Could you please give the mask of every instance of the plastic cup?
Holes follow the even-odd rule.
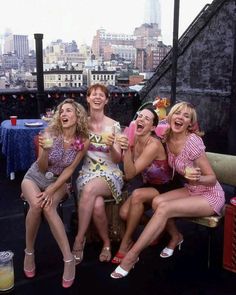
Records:
[[[127,135],[124,134],[125,127],[126,128],[128,128],[124,126],[120,126],[119,130],[117,129],[115,133],[115,142],[119,143],[121,138]]]
[[[10,116],[11,125],[14,126],[16,126],[17,122],[17,116]]]
[[[193,174],[195,172],[195,168],[193,167],[188,167],[188,165],[185,169],[185,178],[190,179],[191,179],[192,172]]]
[[[102,133],[102,143],[106,144],[108,140],[108,136],[111,135],[112,135],[113,131],[113,128],[109,126],[110,127],[106,126],[108,127],[105,127]]]
[[[9,290],[13,288],[14,286],[14,273],[13,260],[13,256],[14,254],[10,251],[2,251],[4,252],[0,252],[0,292]]]
[[[48,149],[52,147],[53,143],[53,136],[47,131],[40,131],[40,133],[39,133],[43,138],[44,139],[43,143],[43,147],[44,149]]]

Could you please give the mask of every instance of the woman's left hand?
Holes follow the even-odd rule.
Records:
[[[50,193],[49,195],[47,191],[43,191],[45,192],[41,192],[38,196],[37,194],[37,197],[39,200],[41,204],[40,207],[43,208],[50,206],[51,206],[53,201],[52,196]]]

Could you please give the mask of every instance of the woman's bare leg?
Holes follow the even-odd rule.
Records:
[[[129,271],[137,260],[138,257],[142,250],[148,246],[155,238],[157,238],[164,229],[169,218],[178,217],[206,216],[214,214],[213,210],[208,203],[206,199],[200,196],[189,197],[187,189],[183,188],[183,189],[172,191],[165,194],[165,201],[159,203],[158,197],[154,198],[153,203],[153,207],[157,209],[154,214],[136,242],[131,249],[124,258],[121,263],[121,267],[125,270]],[[176,192],[179,198],[172,196],[176,196]]]
[[[80,197],[78,209],[78,232],[76,236],[73,248],[75,253],[77,251],[81,252],[83,250],[85,235],[89,225],[90,224],[93,212],[95,203],[97,196],[101,196],[106,197],[111,195],[110,189],[109,189],[108,185],[104,179],[100,178],[94,178],[94,179],[88,182],[84,187]]]
[[[94,223],[98,231],[98,233],[101,238],[103,242],[103,247],[110,247],[110,241],[108,233],[108,222],[106,213],[104,200],[103,197],[99,196],[100,197],[97,197],[94,205],[93,218]]]
[[[132,236],[135,230],[139,224],[142,216],[145,210],[145,204],[151,204],[153,198],[159,194],[157,190],[153,188],[140,188],[135,190],[134,190],[130,198],[128,215],[127,219],[126,230],[121,243],[120,245],[119,252],[123,253],[127,253],[133,243]]]
[[[66,185],[63,186],[63,187],[56,192],[53,196],[53,202],[51,206],[46,207],[43,209],[44,215],[46,219],[47,220],[52,233],[62,253],[64,262],[65,261],[71,261],[69,262],[64,263],[64,270],[63,277],[65,280],[69,280],[74,278],[75,274],[75,264],[73,255],[72,255],[68,239],[63,222],[58,214],[57,209],[59,202],[62,200],[66,193]]]
[[[40,190],[34,182],[30,180],[26,179],[25,178],[22,182],[21,186],[23,195],[25,200],[27,201],[29,205],[29,209],[25,220],[26,238],[26,246],[25,251],[28,253],[34,253],[34,250],[35,242],[40,224],[41,222],[41,216],[42,210],[39,203],[37,198],[36,197],[40,192]],[[27,255],[26,253],[24,260],[24,269],[30,271],[35,269],[35,264],[34,255]]]

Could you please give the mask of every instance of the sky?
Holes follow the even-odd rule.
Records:
[[[141,26],[144,21],[144,14],[145,0],[55,0],[13,0],[1,2],[0,33],[1,36],[9,29],[14,34],[29,35],[30,45],[34,44],[34,33],[43,33],[43,47],[45,47],[52,41],[61,39],[65,42],[76,41],[78,45],[85,43],[91,46],[93,37],[98,29],[102,28],[111,33],[118,33],[133,34],[135,28]],[[213,0],[180,0],[179,37],[184,32],[196,16],[206,4],[210,4]],[[161,8],[161,19],[162,39],[165,45],[172,45],[174,0],[159,0]]]

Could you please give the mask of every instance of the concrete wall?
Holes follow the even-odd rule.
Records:
[[[199,119],[199,124],[202,129],[206,133],[205,140],[208,150],[222,152],[226,152],[227,131],[229,127],[229,113],[231,94],[231,88],[232,70],[234,51],[234,42],[235,34],[234,30],[236,21],[235,5],[235,1],[231,0],[215,0],[203,13],[181,41],[179,46],[178,69],[177,77],[176,100],[186,100],[192,103],[196,106]],[[157,95],[163,97],[170,97],[171,91],[171,53],[160,70],[158,67],[156,73],[140,94],[143,102],[154,99]]]

